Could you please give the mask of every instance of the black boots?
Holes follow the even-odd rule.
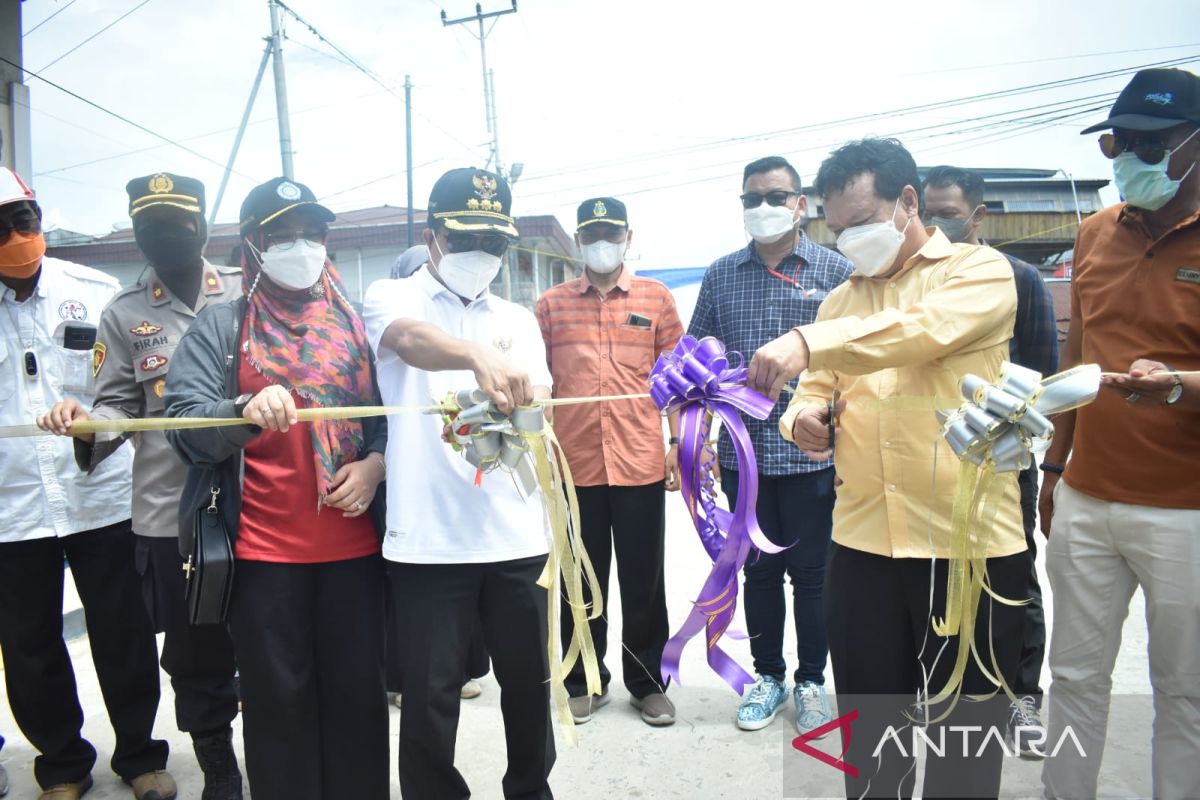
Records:
[[[193,737],[193,745],[197,760],[205,779],[201,800],[243,800],[242,779],[237,760],[232,744],[232,730],[228,727],[223,731],[203,737]]]

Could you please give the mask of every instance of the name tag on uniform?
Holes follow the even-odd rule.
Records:
[[[1194,268],[1182,267],[1177,271],[1175,280],[1182,281],[1198,284],[1200,284],[1200,268]]]
[[[651,319],[642,315],[635,313],[631,313],[628,318],[625,324],[632,327],[645,328],[649,328],[653,325]]]

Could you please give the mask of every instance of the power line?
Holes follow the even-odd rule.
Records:
[[[70,0],[56,11],[51,14],[36,25],[24,33],[22,37],[30,35],[73,5],[78,0]]]
[[[150,2],[152,0],[143,0],[138,5],[123,14],[101,29],[73,47],[44,66],[38,71],[45,71],[110,29],[123,20]]]
[[[632,157],[602,161],[526,176],[523,180],[530,182],[617,164],[659,159],[668,156],[714,149],[730,145],[777,138],[798,133],[825,129],[882,118],[910,115],[925,111],[936,110],[1078,84],[1135,72],[1142,69],[1178,65],[1197,61],[1199,54],[1185,57],[1006,89],[901,108],[812,123],[768,132],[730,137],[702,144],[688,145],[640,154]]]
[[[174,146],[194,156],[224,169],[225,165],[176,141],[171,139],[74,92],[1,55],[0,61],[31,76],[79,101],[127,124],[166,143]],[[254,179],[244,173],[236,172],[239,176],[253,181]]]
[[[346,65],[352,67],[365,75],[398,100],[404,103],[404,98],[377,73],[330,40],[310,23],[285,4],[277,1],[277,5],[302,25],[320,41],[328,46],[340,56]],[[477,148],[462,141],[419,110],[414,109],[415,113],[437,130],[472,154]]]

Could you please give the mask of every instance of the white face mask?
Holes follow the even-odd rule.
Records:
[[[891,267],[899,253],[905,239],[905,233],[912,218],[908,219],[903,230],[899,230],[895,227],[894,218],[899,206],[899,197],[893,211],[892,219],[886,222],[870,223],[846,229],[837,237],[837,249],[851,261],[856,271],[867,277],[872,277],[886,271]]]
[[[579,247],[586,266],[593,271],[600,274],[610,274],[622,265],[625,254],[627,242],[615,242],[599,241]]]
[[[469,300],[477,299],[488,287],[499,271],[502,263],[501,257],[492,255],[480,250],[458,253],[443,254],[435,236],[434,243],[441,258],[435,268],[445,286],[460,297]]]
[[[770,206],[765,200],[756,208],[744,209],[744,223],[747,233],[757,242],[763,244],[770,244],[780,240],[794,229],[797,222],[794,209],[784,206]]]
[[[327,256],[326,247],[322,244],[301,239],[291,243],[271,246],[267,251],[259,253],[262,271],[272,282],[285,289],[295,291],[308,289],[318,282],[324,268]]]

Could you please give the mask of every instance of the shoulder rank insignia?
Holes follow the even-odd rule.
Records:
[[[92,364],[93,378],[97,377],[104,363],[106,356],[106,345],[97,341],[93,346],[92,351]]]
[[[160,399],[163,397],[165,389],[165,378],[160,378],[154,381],[152,389],[156,397]]]
[[[169,362],[167,356],[156,354],[151,354],[143,359],[140,364],[141,370],[148,372],[156,370],[164,366]]]
[[[152,336],[160,332],[164,329],[147,321],[143,320],[141,324],[130,329],[131,333],[138,336]]]

